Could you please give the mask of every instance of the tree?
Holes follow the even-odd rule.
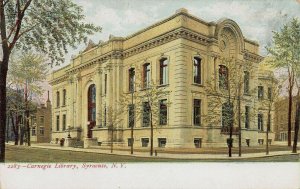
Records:
[[[24,104],[20,102],[24,101],[23,100],[23,97],[20,90],[18,89],[13,89],[8,86],[7,91],[7,119],[11,119],[12,128],[14,135],[15,146],[16,145],[18,145],[19,141],[19,129],[20,129],[19,125],[21,121],[20,119],[20,115],[23,115],[24,111]]]
[[[33,103],[32,101],[32,97],[41,95],[43,91],[41,84],[46,78],[48,71],[46,60],[44,59],[42,55],[38,54],[34,54],[33,52],[29,52],[18,56],[18,58],[10,60],[12,63],[8,75],[8,81],[10,86],[15,89],[23,91],[23,99],[20,104],[22,104],[23,110],[25,114],[25,120],[24,118],[26,135],[28,146],[30,146],[30,132],[29,121],[30,117],[29,116],[31,111],[35,110],[35,107],[32,107]]]
[[[297,153],[297,146],[299,133],[300,111],[300,87],[299,83],[300,75],[300,71],[299,66],[296,72],[297,79],[296,81],[296,85],[298,90],[296,98],[297,99],[296,102],[295,119],[294,130],[294,139],[292,151],[293,153]]]
[[[273,74],[270,75],[270,77],[271,81],[268,87],[268,89],[271,91],[268,91],[268,99],[264,100],[262,103],[263,107],[266,107],[267,109],[268,114],[266,136],[266,155],[270,154],[269,153],[269,133],[271,129],[271,111],[273,110],[274,104],[278,99],[279,95],[279,94],[281,87],[282,86],[278,85],[278,81],[276,80],[275,79]]]
[[[135,120],[142,120],[143,127],[147,127],[150,126],[150,155],[153,156],[153,141],[154,133],[153,135],[154,128],[158,128],[158,126],[163,120],[166,124],[167,118],[160,110],[161,105],[168,107],[171,103],[166,100],[167,97],[170,91],[166,90],[166,87],[160,86],[154,81],[149,78],[145,79],[140,77],[142,72],[137,68],[135,66],[131,66],[131,69],[133,69],[136,77],[132,81],[133,86],[132,91],[130,95],[126,94],[123,94],[119,103],[118,103],[120,107],[123,107],[123,113],[127,114],[130,110],[130,106],[134,105],[133,110],[134,114],[129,115],[129,122],[131,129],[131,152],[133,152],[133,142],[134,144],[133,131],[134,123],[132,124]],[[143,74],[144,78],[146,76]]]
[[[222,120],[221,119],[222,124],[221,133],[228,134],[229,132],[229,137],[227,140],[228,150],[228,154],[230,158],[232,155],[232,151],[233,141],[232,134],[238,134],[239,157],[242,154],[241,149],[241,123],[243,117],[241,113],[241,102],[244,98],[242,91],[244,86],[244,93],[249,95],[256,90],[250,90],[249,82],[254,68],[252,63],[248,61],[238,62],[235,58],[231,57],[232,58],[221,58],[221,64],[219,68],[219,87],[215,86],[216,80],[217,78],[213,77],[210,81],[212,81],[206,86],[206,90],[209,94],[208,103],[208,114],[204,116],[209,125],[216,125],[220,123],[219,116],[220,118],[220,110],[221,108]],[[235,124],[238,127],[234,127]]]
[[[93,25],[83,23],[84,17],[82,8],[69,0],[23,0],[0,0],[0,24],[1,46],[2,56],[0,62],[0,162],[4,162],[5,156],[5,141],[6,119],[6,89],[7,73],[10,62],[10,56],[14,48],[17,48],[25,51],[32,50],[46,54],[51,59],[51,66],[55,63],[58,64],[64,61],[63,56],[67,51],[67,46],[75,47],[78,43],[87,41],[87,35],[88,35],[101,30],[101,28]]]
[[[273,44],[269,47],[266,48],[272,57],[272,61],[269,62],[276,68],[280,68],[284,69],[287,73],[288,81],[288,96],[289,100],[288,113],[288,146],[291,146],[291,121],[293,94],[296,79],[297,70],[299,70],[300,60],[300,24],[298,18],[293,18],[290,22],[284,25],[279,32],[273,31]]]
[[[153,135],[154,127],[157,128],[160,123],[160,122],[167,119],[167,117],[163,115],[160,111],[160,106],[164,103],[163,106],[169,107],[171,103],[166,100],[163,102],[161,100],[166,98],[170,92],[164,87],[159,87],[153,80],[146,89],[142,92],[140,97],[143,101],[142,119],[144,124],[150,124],[150,156],[153,156],[153,141],[154,133]]]

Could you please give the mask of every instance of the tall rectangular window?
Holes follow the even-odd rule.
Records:
[[[39,125],[42,126],[44,126],[44,116],[40,116],[40,121]]]
[[[264,131],[263,130],[263,114],[259,113],[258,116],[258,130]]]
[[[160,107],[159,112],[159,119],[160,125],[167,125],[167,113],[168,115],[167,108],[167,100],[165,99],[161,100],[160,99],[159,105],[160,105],[159,109]]]
[[[63,92],[63,106],[67,105],[66,104],[66,89],[64,89]]]
[[[66,130],[66,114],[64,114],[63,117],[63,131]]]
[[[271,100],[272,96],[272,88],[270,86],[268,89],[268,99]]]
[[[227,90],[228,88],[228,68],[226,66],[222,65],[220,65],[219,68],[219,88],[222,89]]]
[[[168,83],[168,59],[166,58],[162,58],[160,61],[160,85],[164,85]]]
[[[249,89],[250,75],[248,71],[245,71],[244,74],[244,94],[248,94],[249,93]]]
[[[104,110],[104,124],[103,122],[104,127],[106,127],[107,121],[107,108],[105,105]]]
[[[39,127],[39,134],[43,136],[44,134],[44,127]]]
[[[36,121],[36,116],[31,116],[31,124],[32,126],[37,124]]]
[[[128,104],[128,111],[129,109],[128,117],[129,115],[128,119],[129,123],[128,121],[128,125],[131,129],[131,127],[134,127],[135,121],[135,109],[134,104],[130,104],[129,106]]]
[[[142,109],[143,107],[142,120],[142,126],[144,127],[148,127],[150,124],[150,109],[149,102],[143,102],[143,106]]]
[[[134,92],[134,88],[135,76],[135,70],[136,69],[132,68],[130,69],[129,70],[129,90],[130,92]]]
[[[262,86],[258,86],[258,99],[263,99],[264,97],[264,87]]]
[[[249,129],[249,124],[250,126],[249,122],[250,124],[250,107],[249,106],[245,106],[245,128]]]
[[[143,65],[143,84],[144,88],[148,88],[150,87],[151,75],[150,63],[147,63]]]
[[[104,93],[106,96],[107,92],[107,74],[105,74],[104,83]]]
[[[201,58],[197,57],[194,57],[193,62],[193,69],[194,83],[199,84],[201,84]]]
[[[36,136],[36,127],[34,125],[32,128],[32,136]]]
[[[59,115],[57,115],[56,118],[56,131],[59,131],[60,127],[59,121],[60,123]]]
[[[194,125],[196,126],[200,126],[201,124],[201,100],[199,99],[194,99],[194,105],[193,103],[194,109]]]
[[[58,90],[56,93],[56,104],[58,108],[60,105],[60,94]]]

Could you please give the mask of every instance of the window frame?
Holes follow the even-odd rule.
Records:
[[[60,129],[60,116],[58,115],[56,115],[56,131],[59,131]]]
[[[194,56],[193,59],[193,83],[196,84],[202,84],[202,58],[198,56]],[[196,64],[196,60],[198,60],[197,62]]]
[[[219,89],[228,90],[229,86],[228,87],[229,83],[229,70],[227,66],[223,65],[219,65],[218,74],[219,72]],[[222,83],[221,81],[222,79]]]
[[[246,71],[244,71],[244,94],[249,94],[250,88],[250,72]]]
[[[150,127],[150,106],[149,102],[143,102],[142,105],[142,127]],[[145,122],[147,117],[148,121],[147,123]],[[146,109],[147,107],[146,105],[148,104],[148,109]]]
[[[193,125],[196,126],[201,126],[201,106],[202,102],[201,99],[193,99]],[[198,115],[196,115],[196,112],[198,112]]]
[[[58,90],[56,93],[56,106],[57,108],[60,107],[60,93]]]
[[[63,99],[62,106],[66,106],[66,89],[63,89]]]
[[[168,112],[167,99],[161,99],[159,102],[159,124],[162,125],[167,125],[168,123]]]
[[[63,120],[62,126],[62,130],[65,131],[66,129],[66,114],[63,114],[63,118],[62,122]]]
[[[150,87],[151,77],[151,64],[149,63],[144,63],[143,66],[143,77],[142,75],[143,81],[143,88],[146,89]]]
[[[258,113],[258,118],[257,116],[258,120],[258,130],[260,131],[264,131],[264,125],[263,114],[262,113]]]
[[[158,147],[161,148],[165,148],[167,143],[167,138],[158,138]],[[160,143],[162,142],[165,141],[165,143],[164,144]]]
[[[159,63],[159,84],[161,85],[165,85],[169,84],[169,59],[165,57],[161,57],[163,58],[160,58]]]
[[[264,86],[259,85],[258,88],[258,99],[260,100],[264,99]]]
[[[135,87],[135,82],[134,84],[135,80],[135,73],[136,75],[135,70],[135,68],[130,68],[128,71],[128,77],[129,75],[128,80],[129,84],[128,87],[128,91],[132,93],[133,91],[134,93]]]
[[[128,107],[128,128],[134,127],[135,125],[135,105],[133,104],[129,104]],[[130,114],[132,113],[133,115]]]
[[[148,147],[150,141],[149,138],[141,138],[141,140],[142,146],[140,147]],[[145,143],[143,142],[148,141]],[[146,144],[145,146],[143,145]]]

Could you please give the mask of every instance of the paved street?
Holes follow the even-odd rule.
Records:
[[[19,146],[7,145],[6,150],[6,162],[299,162],[299,154],[286,154],[268,157],[250,158],[236,159],[202,159],[173,159],[158,157],[133,157],[135,156],[109,154],[97,153],[78,151],[65,150],[53,149],[37,148],[33,147]]]

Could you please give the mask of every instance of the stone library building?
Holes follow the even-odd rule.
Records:
[[[140,102],[134,101],[128,104],[127,110],[117,116],[123,120],[117,123],[110,129],[111,110],[118,110],[120,98],[137,93],[141,96],[152,86],[169,92],[157,100],[157,113],[152,115],[157,120],[153,126],[153,139],[155,148],[186,148],[219,147],[226,146],[229,132],[226,114],[229,106],[226,90],[231,79],[238,76],[243,76],[239,91],[240,109],[240,130],[235,120],[232,128],[233,138],[233,146],[237,146],[238,140],[237,133],[241,132],[243,146],[253,146],[265,144],[268,121],[273,115],[273,108],[270,117],[266,103],[272,95],[271,84],[274,76],[272,72],[262,69],[260,65],[264,58],[259,55],[259,47],[258,43],[244,37],[241,29],[236,22],[230,19],[221,19],[215,22],[208,22],[189,14],[187,10],[182,8],[169,17],[126,37],[116,37],[111,35],[108,41],[95,44],[90,41],[86,49],[71,59],[70,64],[50,74],[49,81],[52,87],[52,141],[69,138],[83,142],[84,147],[109,145],[113,141],[115,145],[121,148],[129,148],[132,142],[135,148],[150,148],[151,127],[148,121],[150,116],[147,110],[147,98]],[[239,65],[234,74],[229,75],[231,68],[224,64],[225,59],[230,59]],[[274,141],[273,122],[271,121],[269,136],[269,142]],[[131,126],[134,131],[133,142],[131,138]],[[135,88],[136,79],[142,84]],[[232,117],[237,115],[235,109]],[[137,109],[141,110],[140,116]]]

